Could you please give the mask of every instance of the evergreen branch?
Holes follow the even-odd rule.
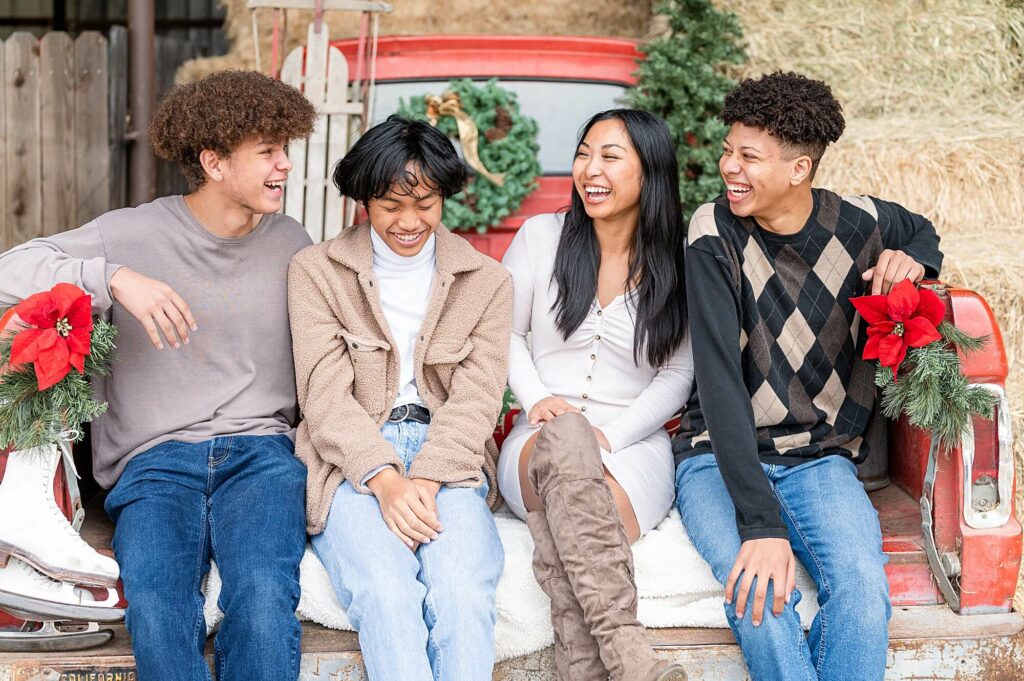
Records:
[[[0,442],[19,450],[58,443],[63,435],[70,432],[72,441],[80,441],[83,435],[78,429],[83,423],[90,422],[107,410],[107,403],[96,403],[89,378],[109,375],[115,347],[116,328],[108,322],[96,319],[91,336],[90,353],[85,359],[85,374],[79,374],[74,368],[59,383],[44,391],[39,391],[34,369],[28,364],[6,369],[0,381]],[[8,366],[14,334],[8,334],[0,339],[0,366]]]
[[[979,337],[972,336],[961,330],[947,321],[942,321],[938,327],[938,331],[946,342],[952,345],[958,350],[966,354],[979,350],[990,340],[990,336],[987,335]]]
[[[996,397],[984,388],[971,387],[963,373],[958,354],[941,340],[924,347],[910,349],[903,363],[898,377],[894,378],[890,369],[879,366],[876,370],[876,383],[882,390],[881,408],[883,415],[893,420],[905,414],[911,424],[928,431],[939,441],[940,446],[951,447],[958,445],[965,429],[969,427],[973,416],[992,418]],[[962,334],[972,341],[981,340]]]

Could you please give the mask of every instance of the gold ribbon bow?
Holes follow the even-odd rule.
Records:
[[[486,169],[479,157],[478,148],[478,141],[479,135],[477,127],[469,115],[462,110],[461,103],[458,93],[449,90],[440,97],[428,94],[424,97],[427,107],[426,114],[432,126],[436,127],[440,116],[450,116],[456,119],[459,137],[467,163],[479,174],[498,186],[503,186],[505,181],[505,174],[492,173]]]

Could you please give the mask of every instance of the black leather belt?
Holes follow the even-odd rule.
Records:
[[[409,420],[425,424],[429,424],[431,420],[431,415],[428,409],[418,404],[406,404],[395,408],[391,411],[387,420],[390,422],[397,422]]]

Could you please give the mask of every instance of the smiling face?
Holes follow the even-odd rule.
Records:
[[[812,165],[810,156],[796,154],[782,144],[766,130],[735,122],[724,140],[722,154],[719,163],[720,172],[727,189],[726,194],[732,214],[739,216],[759,218],[768,222],[791,209],[797,198],[809,189]]]
[[[438,192],[418,171],[412,163],[406,169],[416,176],[417,186],[406,188],[396,181],[385,196],[367,201],[366,209],[373,230],[396,254],[407,257],[417,255],[425,244],[428,237],[441,223],[443,200]]]
[[[251,213],[266,214],[277,212],[281,209],[285,181],[292,166],[287,154],[285,141],[249,140],[238,145],[229,156],[220,160],[215,169],[221,173],[221,190],[233,202]]]
[[[630,139],[625,126],[620,120],[613,118],[599,121],[592,126],[578,146],[572,169],[575,190],[582,197],[587,215],[595,221],[614,221],[630,219],[635,223],[639,214],[640,196],[643,177],[641,161]]]

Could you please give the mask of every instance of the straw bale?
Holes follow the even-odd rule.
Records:
[[[849,117],[945,112],[1021,110],[1022,68],[1024,61],[1024,4],[1002,0],[717,0],[721,7],[737,12],[744,30],[750,62],[741,68],[741,75],[754,75],[778,69],[795,70],[831,83]]]
[[[970,117],[923,116],[851,120],[842,138],[826,152],[815,183],[842,193],[868,193],[897,202],[932,219],[943,235],[974,230],[990,233],[1024,221],[1024,114],[1015,119],[1004,116],[980,115]]]
[[[504,34],[589,35],[640,38],[648,32],[654,0],[593,0],[583,3],[572,0],[520,0],[516,2],[496,2],[492,0],[391,0],[395,12],[381,16],[381,34]],[[190,60],[180,68],[176,77],[177,82],[188,82],[221,68],[255,68],[251,13],[245,6],[245,0],[220,0],[226,9],[225,27],[231,47],[228,56]],[[328,12],[324,14],[332,37],[351,37],[359,34],[359,17],[357,13]],[[304,43],[313,12],[292,10],[287,13],[287,49]],[[263,68],[268,68],[274,12],[260,9],[257,13]]]

